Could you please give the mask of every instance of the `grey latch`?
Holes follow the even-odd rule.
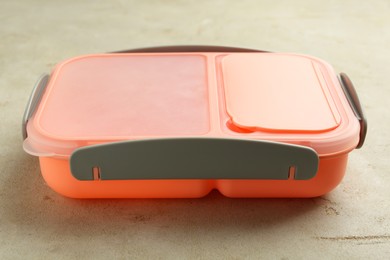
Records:
[[[366,137],[368,125],[366,116],[365,115],[361,104],[357,93],[350,78],[344,73],[340,73],[339,78],[345,95],[355,115],[358,120],[360,125],[359,142],[356,148],[358,149],[362,147],[364,143]]]
[[[296,180],[306,180],[314,177],[318,169],[318,157],[315,151],[308,147],[274,142],[251,140],[216,138],[173,138],[171,139],[152,139],[129,141],[83,147],[76,150],[72,153],[70,160],[70,168],[74,177],[79,180],[124,180],[147,179],[269,179],[282,180],[292,178]]]
[[[27,138],[27,132],[26,128],[28,120],[29,120],[34,113],[36,108],[38,105],[41,99],[48,81],[49,79],[49,75],[45,74],[44,73],[39,79],[35,85],[30,96],[26,107],[24,113],[22,123],[22,132],[23,140]]]
[[[222,46],[202,45],[179,45],[177,46],[159,46],[142,48],[123,50],[111,52],[112,53],[169,53],[192,52],[203,52],[201,53],[210,52],[233,52],[237,53],[260,52],[269,52],[267,51],[252,49]]]

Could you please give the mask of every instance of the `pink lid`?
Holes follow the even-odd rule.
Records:
[[[359,123],[350,107],[333,70],[328,64],[318,59],[302,55],[273,53],[130,53],[128,54],[101,54],[78,57],[59,64],[52,73],[44,94],[36,111],[27,124],[28,137],[24,142],[24,149],[29,153],[40,156],[61,156],[68,157],[78,147],[99,143],[152,138],[185,137],[213,137],[253,139],[292,143],[309,146],[321,155],[329,155],[349,151],[356,147],[359,139]]]

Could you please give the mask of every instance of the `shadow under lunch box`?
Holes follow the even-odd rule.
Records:
[[[23,124],[24,150],[28,153],[39,157],[42,175],[49,186],[60,194],[76,198],[192,198],[205,196],[214,189],[229,197],[313,197],[323,195],[337,186],[344,176],[349,152],[363,145],[367,124],[358,98],[351,82],[345,74],[337,75],[329,64],[317,58],[305,55],[286,53],[274,53],[247,49],[210,46],[172,46],[140,49],[111,53],[82,56],[67,60],[57,65],[50,75],[43,76],[34,89],[25,112]]]

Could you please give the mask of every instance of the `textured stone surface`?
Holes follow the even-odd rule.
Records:
[[[60,259],[77,258],[105,259],[110,258],[206,258],[251,259],[260,257],[278,259],[362,258],[383,259],[390,256],[390,147],[390,113],[388,107],[390,93],[389,82],[390,2],[386,0],[358,1],[303,1],[254,1],[123,1],[58,1],[39,0],[35,1],[1,1],[0,20],[0,259],[22,258],[26,255],[33,259],[50,258]],[[369,120],[369,131],[365,146],[351,154],[346,176],[340,186],[330,194],[321,198],[300,200],[286,199],[227,199],[215,192],[203,199],[187,200],[73,200],[61,197],[45,185],[40,173],[37,159],[25,154],[22,149],[20,127],[22,114],[33,84],[41,73],[48,72],[58,61],[82,54],[138,47],[170,44],[209,44],[248,47],[270,50],[304,53],[316,56],[328,61],[339,71],[346,71],[354,82],[359,93]]]

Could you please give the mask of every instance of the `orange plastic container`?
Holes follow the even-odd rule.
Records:
[[[337,186],[344,176],[349,152],[363,144],[367,126],[360,104],[351,82],[345,74],[337,75],[329,64],[317,58],[299,54],[266,52],[226,47],[177,46],[150,48],[77,57],[58,64],[49,76],[44,76],[35,87],[24,116],[23,129],[25,151],[39,157],[42,175],[49,186],[62,195],[77,198],[191,198],[206,196],[214,188],[229,197],[311,197],[323,195]]]

